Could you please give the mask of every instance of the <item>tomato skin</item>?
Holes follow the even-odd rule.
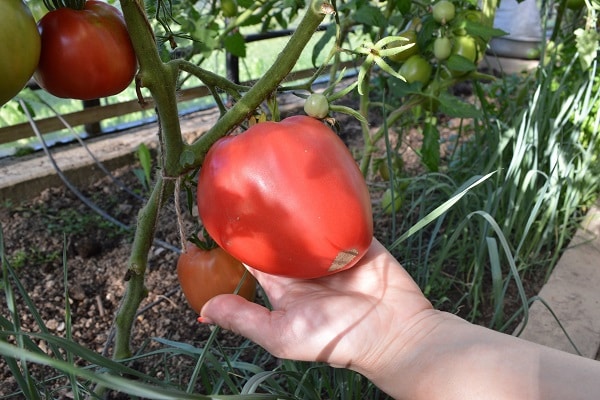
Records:
[[[221,10],[224,17],[231,18],[236,16],[238,12],[237,6],[237,2],[234,0],[221,0]]]
[[[32,76],[38,63],[41,43],[35,21],[26,5],[20,0],[1,0],[0,5],[0,15],[2,15],[2,23],[0,23],[0,107],[18,94]]]
[[[401,67],[399,70],[399,74],[403,76],[408,83],[421,82],[424,86],[428,83],[431,77],[432,73],[432,67],[430,63],[420,55],[414,55],[407,60]]]
[[[320,119],[324,118],[328,115],[329,111],[329,104],[328,100],[326,96],[320,93],[312,93],[306,100],[304,104],[304,110],[308,116]]]
[[[441,0],[432,6],[432,14],[435,21],[441,24],[445,24],[451,21],[455,16],[456,10],[454,5],[451,1],[445,0]]]
[[[197,193],[199,216],[211,237],[228,252],[244,263],[266,273],[301,278],[315,278],[331,274],[351,267],[365,254],[372,240],[373,224],[370,196],[366,183],[352,155],[339,137],[321,121],[307,116],[297,115],[278,122],[264,122],[255,125],[242,134],[222,138],[213,145],[207,154],[199,176]]]
[[[433,44],[433,48],[434,56],[439,60],[443,60],[447,59],[450,55],[452,50],[452,44],[449,38],[443,36],[435,39]]]
[[[97,0],[88,0],[83,10],[76,10],[68,8],[60,8],[48,13],[39,21],[38,26],[42,42],[42,48],[39,65],[34,77],[41,87],[57,97],[87,100],[114,95],[125,89],[131,82],[137,70],[137,59],[123,17],[117,8]]]
[[[194,311],[199,314],[204,304],[209,300],[217,295],[234,293],[246,270],[242,263],[219,247],[209,250],[204,250],[189,242],[186,251],[179,256],[177,264],[177,273],[179,282],[186,299]],[[248,272],[238,294],[250,301],[255,300],[257,280]]]
[[[452,47],[452,54],[458,55],[463,57],[467,59],[472,62],[475,62],[477,59],[477,45],[476,40],[472,37],[467,35],[465,36],[455,36],[454,41]]]

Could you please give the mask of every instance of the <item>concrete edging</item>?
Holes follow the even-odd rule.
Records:
[[[547,283],[543,287],[539,294],[556,316],[556,319],[542,302],[536,301],[530,307],[528,321],[520,337],[527,340],[572,353],[577,354],[573,343],[582,356],[600,360],[600,201],[590,209],[581,225],[557,264]],[[573,345],[569,342],[566,333],[571,338]],[[557,319],[565,330],[558,324]]]

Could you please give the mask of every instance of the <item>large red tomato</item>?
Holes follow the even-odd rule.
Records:
[[[180,255],[177,264],[177,273],[179,282],[185,297],[189,304],[195,312],[200,313],[202,306],[210,299],[221,294],[233,293],[238,286],[246,270],[243,264],[219,247],[208,250],[201,249],[192,243],[188,243],[186,251]],[[241,296],[251,301],[256,297],[256,279],[248,273],[238,293]]]
[[[351,267],[365,254],[372,240],[373,226],[370,197],[366,183],[350,152],[341,140],[328,126],[316,119],[306,116],[292,116],[280,122],[265,122],[257,124],[241,134],[220,139],[209,150],[200,173],[198,184],[198,207],[201,220],[213,239],[228,252],[241,261],[264,272],[291,277],[312,278],[328,275]]]
[[[88,100],[117,94],[126,88],[131,82],[137,69],[137,62],[133,47],[122,15],[118,9],[106,3],[95,0],[88,0],[82,10],[60,8],[49,12],[39,21],[38,26],[42,42],[40,61],[34,78],[43,89],[58,97]]]

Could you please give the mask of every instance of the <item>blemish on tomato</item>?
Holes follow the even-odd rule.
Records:
[[[349,250],[343,250],[337,255],[328,269],[329,272],[333,272],[341,269],[345,267],[357,257],[359,252],[357,249],[351,249]]]

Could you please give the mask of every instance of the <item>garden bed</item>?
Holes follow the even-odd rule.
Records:
[[[32,298],[49,331],[60,336],[66,336],[65,311],[65,288],[63,284],[63,250],[66,251],[66,267],[68,274],[68,289],[72,323],[71,331],[74,341],[96,352],[110,355],[110,335],[115,313],[126,286],[125,278],[132,234],[106,222],[87,207],[67,188],[61,186],[47,189],[27,202],[15,202],[0,210],[6,254],[27,292]],[[151,250],[146,283],[149,293],[142,305],[134,329],[132,348],[148,351],[162,346],[151,338],[157,337],[202,347],[211,333],[209,328],[196,322],[196,315],[187,305],[179,288],[175,272],[177,253],[158,245]],[[137,213],[143,201],[120,189],[107,177],[80,187],[82,193],[127,226],[133,226]],[[166,205],[155,236],[176,248],[180,242],[174,204]],[[391,218],[380,211],[379,202],[385,183],[375,178],[369,181],[376,218],[375,230],[377,237],[387,238],[391,225]],[[419,147],[420,136],[414,132],[404,134],[402,150],[406,171],[415,175],[424,171],[414,150]],[[115,176],[127,187],[144,196],[144,188],[134,171],[139,165],[129,165],[115,171]],[[341,120],[343,128],[342,136],[352,150],[361,151],[360,126],[347,117]],[[158,378],[167,374],[181,375],[193,367],[191,360],[181,359],[169,359],[165,371],[156,372]],[[18,388],[3,360],[0,363],[0,395],[8,395]],[[241,338],[229,332],[221,331],[218,337],[224,348],[247,346],[246,351],[251,352],[257,350]],[[537,294],[543,285],[544,273],[530,275],[524,283],[528,297]],[[39,331],[32,317],[26,312],[21,298],[22,324],[25,331]],[[506,314],[518,310],[517,294],[509,291]],[[164,360],[156,360],[157,364],[145,363],[136,366],[149,372],[159,365],[165,369]],[[186,212],[186,229],[190,234],[195,226],[195,217]],[[445,120],[443,136],[453,135],[453,121]],[[491,302],[481,313],[482,322],[493,313]],[[370,121],[374,128],[379,124],[380,119],[375,113]],[[9,315],[3,301],[0,307],[1,315]],[[454,288],[455,293],[448,293],[449,298],[463,295]],[[468,314],[468,309],[460,309],[457,314],[464,316]]]

